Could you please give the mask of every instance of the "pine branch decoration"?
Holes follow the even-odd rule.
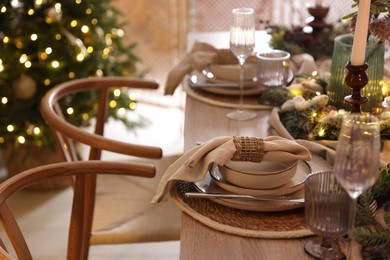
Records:
[[[356,227],[355,231],[352,236],[353,239],[357,241],[365,247],[371,247],[384,246],[389,247],[390,245],[390,230],[384,228],[379,225],[368,225],[360,227]]]
[[[386,248],[390,248],[390,214],[384,212],[383,207],[385,203],[390,201],[390,171],[389,167],[380,170],[379,177],[376,183],[359,197],[359,201],[356,219],[356,227],[351,235],[351,237],[364,247],[370,247],[385,246]],[[380,221],[377,220],[381,217]]]

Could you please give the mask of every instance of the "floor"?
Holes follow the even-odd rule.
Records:
[[[65,259],[67,232],[69,217],[67,209],[71,203],[71,188],[67,188],[53,191],[22,191],[12,198],[10,206],[16,210],[22,230],[27,234],[27,240],[31,247],[34,259],[43,260],[55,260]],[[116,122],[109,122],[108,132],[115,133],[115,138],[134,140],[138,142],[148,143],[162,147],[164,154],[168,155],[172,153],[181,153],[183,145],[183,111],[181,106],[162,107],[157,104],[150,105],[140,103],[137,112],[134,116],[142,115],[150,118],[153,123],[144,129],[139,129],[135,132],[129,132],[121,125]],[[124,259],[131,260],[136,260],[140,259],[145,260],[151,259],[156,260],[170,260],[179,259],[179,250],[180,244],[178,240],[172,242],[129,244],[124,245],[96,246],[92,246],[90,252],[90,259],[95,260],[109,260],[113,259],[118,260]],[[122,160],[125,158],[117,157],[111,154],[105,154],[103,158]]]

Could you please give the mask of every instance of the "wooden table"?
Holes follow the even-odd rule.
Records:
[[[182,219],[181,244],[180,258],[184,260],[197,259],[225,259],[223,260],[234,259],[312,259],[304,251],[304,244],[307,239],[264,239],[250,238],[233,235],[217,231],[196,221],[190,216],[184,213]],[[257,118],[253,120],[240,122],[229,120],[224,115],[232,109],[213,106],[194,99],[187,95],[185,113],[184,146],[185,152],[194,146],[199,141],[205,141],[217,136],[228,135],[255,136],[263,137],[267,135],[268,126],[267,122],[270,110],[256,110],[258,114]]]
[[[308,238],[292,239],[265,239],[244,237],[221,232],[204,225],[183,212],[182,221],[180,259],[187,260],[196,259],[209,260],[221,259],[225,260],[250,259],[270,259],[274,260],[285,259],[314,259],[304,252],[304,245]],[[268,119],[270,110],[255,110],[259,114],[254,120],[239,122],[230,120],[225,117],[225,114],[234,108],[224,108],[207,104],[192,97],[187,94],[185,113],[184,144],[184,150],[187,151],[199,142],[206,141],[214,137],[226,135],[249,136],[254,136],[263,137],[268,135]],[[227,32],[213,33],[190,33],[188,38],[189,48],[195,40],[207,41],[218,48],[228,48]],[[257,32],[257,37],[256,44],[260,50],[264,50],[268,49],[267,41],[264,32]],[[390,142],[387,141],[385,149],[381,157],[390,163]]]

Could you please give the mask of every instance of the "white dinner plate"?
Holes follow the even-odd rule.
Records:
[[[217,203],[228,207],[245,210],[251,211],[264,212],[271,212],[284,211],[299,208],[305,204],[295,202],[273,201],[263,201],[247,199],[243,200],[239,199],[210,199]],[[205,178],[201,181],[195,183],[196,189],[200,192],[207,193],[228,194],[232,194],[232,192],[227,191],[216,185],[212,178],[210,174],[207,174]],[[304,190],[302,186],[299,190],[293,193],[289,194],[297,198],[304,198]]]
[[[206,77],[202,73],[194,71],[188,75],[188,82],[189,86],[195,89],[200,89],[207,92],[215,94],[231,96],[239,96],[239,85],[235,82],[222,81],[217,83],[208,81]],[[243,94],[247,96],[252,95],[257,95],[267,90],[265,87],[259,87],[256,82],[251,82],[250,84],[244,85]]]
[[[218,199],[214,199],[215,202],[222,205],[238,209],[261,212],[276,212],[283,211],[300,208],[304,206],[304,203],[295,202],[279,201],[266,201],[248,200]],[[290,194],[297,198],[304,198],[304,189],[302,188],[297,192]]]
[[[247,193],[242,193],[240,194],[257,195],[296,195],[297,198],[304,198],[304,179],[307,174],[321,170],[329,170],[333,167],[319,156],[313,154],[312,160],[306,163],[300,162],[298,170],[297,168],[296,180],[292,180],[292,183],[284,185],[275,189],[259,190],[256,192],[251,194]],[[304,205],[300,203],[277,201],[267,201],[232,199],[211,199],[215,202],[222,205],[234,208],[252,211],[267,212],[283,211],[298,208]],[[205,193],[238,194],[238,193],[227,190],[221,187],[221,182],[214,179],[211,175],[214,169],[218,170],[218,167],[214,167],[206,176],[205,179],[195,183],[196,189],[200,192]]]

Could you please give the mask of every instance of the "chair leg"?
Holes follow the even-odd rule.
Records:
[[[80,259],[86,260],[88,259],[90,243],[91,239],[92,226],[94,210],[97,175],[87,175],[85,181],[84,192],[84,214],[83,225],[84,223],[83,243],[82,241],[83,246],[82,255]]]
[[[84,199],[85,195],[83,190],[85,183],[85,176],[80,176],[75,178],[74,189],[73,202],[68,239],[68,246],[67,259],[71,260],[72,259],[81,259],[83,245],[82,244],[82,239],[84,231],[83,228],[83,220],[85,200]]]

